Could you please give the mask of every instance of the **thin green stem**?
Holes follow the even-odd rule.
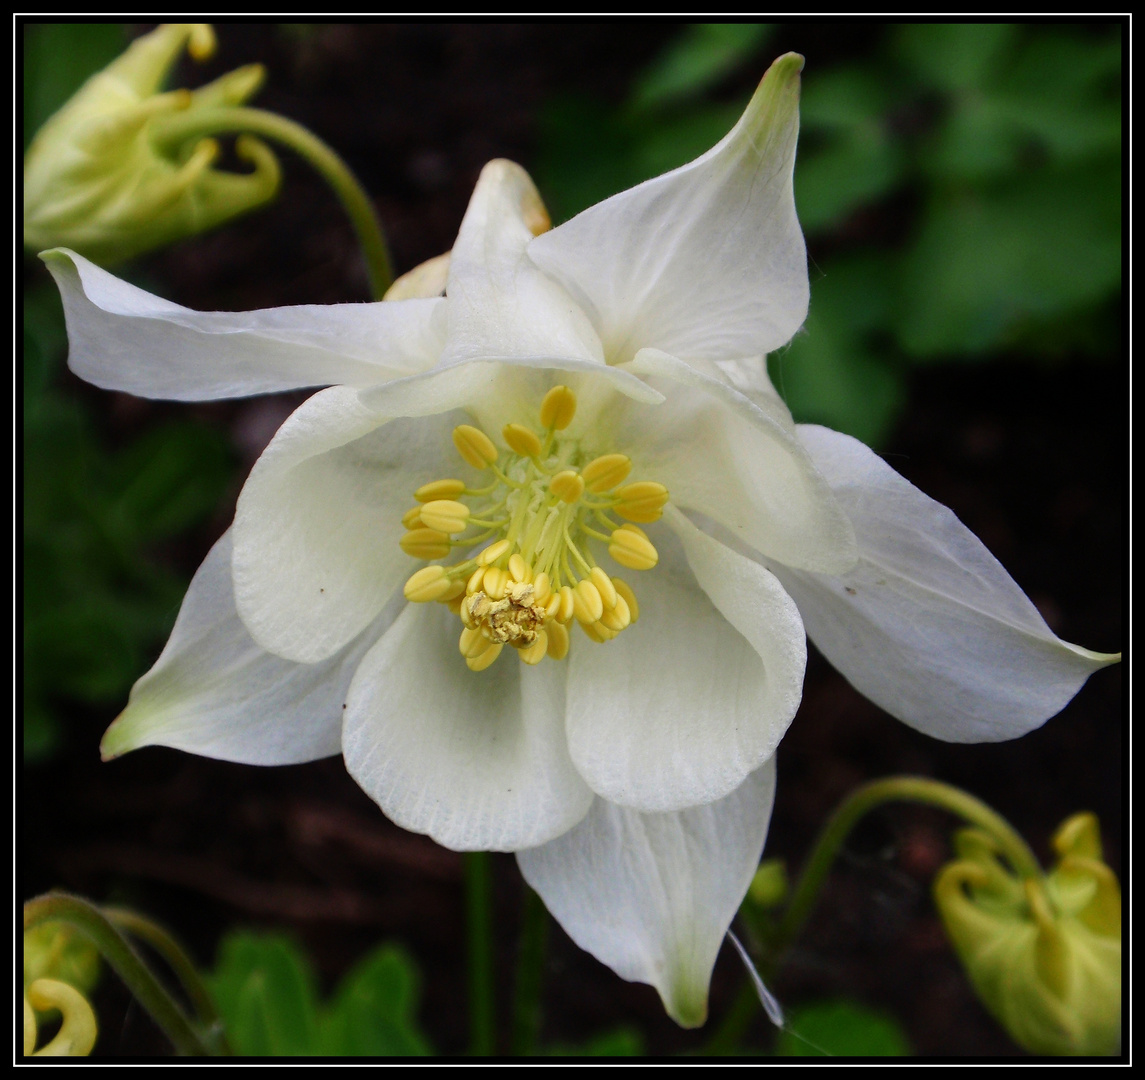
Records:
[[[129,909],[105,907],[101,911],[113,925],[130,935],[147,943],[165,960],[179,979],[194,1008],[200,1023],[221,1052],[230,1053],[223,1034],[222,1020],[207,989],[194,964],[177,940],[156,923]]]
[[[61,893],[48,893],[24,904],[24,931],[46,922],[57,921],[76,927],[93,942],[133,995],[145,1008],[171,1041],[180,1055],[209,1056],[209,1050],[181,1009],[107,917],[94,905],[81,898]]]
[[[492,948],[492,897],[490,856],[488,852],[468,852],[465,856],[466,900],[469,972],[470,1052],[471,1056],[491,1056],[495,1048],[495,991]]]
[[[518,1056],[533,1056],[537,1054],[542,1015],[541,996],[544,963],[548,934],[548,914],[543,902],[533,890],[525,884],[515,995],[512,1041],[512,1053]]]
[[[835,811],[821,832],[781,919],[765,943],[766,951],[758,966],[765,983],[774,976],[787,949],[798,936],[814,908],[827,875],[847,836],[864,814],[884,803],[901,801],[920,803],[939,807],[988,832],[1017,873],[1025,878],[1038,878],[1043,874],[1036,857],[1023,838],[1001,816],[980,800],[953,786],[924,777],[900,776],[875,781],[858,788]],[[757,1013],[758,1001],[754,988],[745,980],[734,1003],[705,1047],[705,1052],[714,1055],[734,1053]]]
[[[375,300],[380,300],[393,280],[392,265],[383,232],[373,206],[358,180],[342,159],[320,139],[300,124],[274,113],[258,109],[242,107],[218,107],[172,114],[155,120],[156,139],[165,145],[177,146],[195,138],[226,132],[250,133],[276,141],[302,156],[331,186],[350,218],[367,264],[371,293]]]
[[[828,872],[844,840],[861,817],[880,804],[893,801],[917,802],[942,808],[989,832],[1018,874],[1025,878],[1037,878],[1043,874],[1035,856],[1021,836],[998,814],[980,800],[953,786],[923,777],[900,776],[875,781],[858,788],[836,810],[821,833],[781,919],[773,940],[772,957],[777,958],[798,935],[812,911]]]

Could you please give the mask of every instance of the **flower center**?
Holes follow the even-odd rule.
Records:
[[[631,587],[596,564],[592,544],[604,544],[614,561],[633,570],[650,570],[658,561],[658,552],[638,525],[657,521],[668,498],[667,488],[653,481],[626,482],[633,464],[625,454],[613,453],[588,459],[578,439],[561,437],[576,413],[576,396],[568,386],[555,386],[544,396],[539,413],[539,431],[524,424],[508,423],[501,432],[506,449],[501,451],[484,431],[466,424],[453,429],[453,442],[462,459],[488,476],[488,484],[470,488],[463,480],[448,478],[426,483],[413,494],[419,504],[402,515],[407,531],[400,543],[407,554],[426,561],[445,559],[456,549],[478,552],[453,565],[429,564],[411,575],[403,590],[409,601],[447,603],[463,623],[459,645],[469,667],[477,672],[493,664],[506,644],[516,649],[523,663],[537,664],[546,656],[560,661],[569,653],[569,628],[575,619],[593,642],[606,643],[638,619],[639,608]]]

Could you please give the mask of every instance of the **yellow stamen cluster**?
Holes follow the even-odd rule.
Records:
[[[418,504],[403,515],[402,549],[413,557],[428,560],[446,559],[455,548],[480,551],[453,566],[431,565],[416,571],[403,589],[409,601],[447,603],[464,624],[458,647],[474,672],[490,666],[508,644],[526,664],[537,664],[546,656],[562,661],[569,653],[569,628],[575,620],[593,642],[607,642],[637,620],[640,610],[631,587],[596,564],[590,542],[602,542],[615,562],[634,570],[649,570],[658,563],[658,552],[639,525],[657,521],[669,496],[666,487],[650,480],[626,483],[633,464],[624,453],[590,457],[578,439],[561,436],[575,418],[577,398],[568,386],[554,386],[544,397],[539,412],[541,431],[522,423],[508,423],[502,430],[503,451],[480,428],[462,424],[453,430],[453,443],[464,462],[487,474],[488,482],[474,488],[452,477],[429,482],[413,493]]]

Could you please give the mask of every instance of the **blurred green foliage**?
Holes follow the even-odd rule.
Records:
[[[551,103],[543,117],[536,175],[556,220],[563,220],[611,194],[693,159],[723,137],[742,111],[742,76],[760,74],[783,46],[805,51],[801,136],[795,178],[797,208],[808,240],[812,284],[810,315],[792,344],[768,359],[772,377],[798,420],[824,423],[876,445],[888,436],[906,400],[905,377],[912,364],[1022,356],[1034,360],[1117,355],[1121,260],[1121,27],[1116,24],[950,24],[886,25],[873,48],[822,67],[816,60],[814,27],[723,24],[689,27],[638,76],[621,106],[585,95],[565,96]]]
[[[899,1024],[888,1015],[853,1001],[841,999],[808,1004],[792,1010],[778,1038],[775,1053],[777,1057],[902,1057],[911,1055],[911,1048]]]
[[[261,935],[234,931],[221,941],[216,969],[207,979],[233,1052],[241,1056],[424,1056],[433,1052],[416,1022],[420,978],[412,960],[396,945],[382,945],[370,952],[347,974],[327,1002],[319,1003],[315,977],[308,958],[290,939],[280,935]]]

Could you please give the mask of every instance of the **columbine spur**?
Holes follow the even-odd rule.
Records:
[[[795,423],[766,378],[763,355],[787,342],[804,321],[808,298],[806,255],[792,194],[801,58],[790,53],[774,63],[733,132],[696,162],[605,201],[554,230],[525,171],[500,160],[483,170],[451,253],[398,280],[385,303],[202,314],[147,295],[64,250],[44,255],[64,294],[73,370],[94,384],[149,397],[200,400],[325,385],[287,420],[251,471],[233,522],[194,578],[167,647],[103,739],[105,757],[154,743],[250,764],[292,763],[343,752],[349,772],[395,822],[452,848],[516,851],[522,872],[574,940],[626,978],[653,983],[677,1022],[702,1023],[714,957],[759,861],[774,795],[774,752],[800,701],[808,635],[864,694],[918,730],[955,742],[1020,736],[1061,709],[1093,670],[1114,660],[1059,641],[1001,566],[969,531],[852,437]]]

